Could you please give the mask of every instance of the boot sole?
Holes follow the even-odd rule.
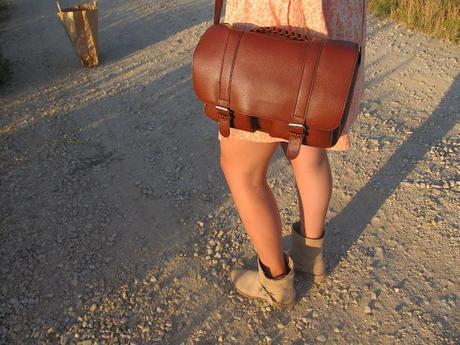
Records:
[[[324,273],[320,275],[315,275],[311,273],[303,271],[299,269],[295,269],[295,273],[300,274],[305,274],[312,278],[314,283],[319,284],[324,282],[326,278],[326,273]]]
[[[282,304],[266,299],[263,297],[257,297],[248,295],[242,292],[235,287],[235,290],[241,295],[247,298],[252,299],[269,302],[270,305],[280,310],[284,311],[288,311],[293,309],[295,305],[295,302],[290,304]]]

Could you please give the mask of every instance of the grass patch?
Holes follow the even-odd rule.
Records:
[[[440,38],[450,40],[458,44],[460,43],[460,0],[369,0],[369,10],[374,14],[380,17],[386,17],[405,24],[411,29],[421,31]]]
[[[4,57],[2,53],[2,49],[0,45],[0,85],[6,83],[9,79],[11,75],[10,62],[6,59]],[[6,20],[8,19],[9,15],[10,3],[5,0],[0,0],[0,36],[1,34],[1,27]]]

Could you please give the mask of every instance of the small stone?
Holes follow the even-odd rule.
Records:
[[[316,340],[322,343],[325,343],[327,339],[326,338],[324,335],[318,335],[320,336],[316,337]]]
[[[106,257],[102,260],[104,260],[104,263],[108,264],[109,263],[114,259],[111,257]]]
[[[365,315],[366,314],[372,314],[372,310],[370,306],[366,305],[364,308]]]
[[[383,259],[384,255],[383,249],[380,247],[376,247],[375,250],[375,256],[378,258]]]
[[[376,301],[374,307],[379,309],[383,309],[383,305],[378,301]]]
[[[204,227],[204,223],[201,221],[197,221],[196,223],[200,228]]]
[[[85,340],[78,342],[77,345],[93,345],[93,341],[89,340]]]
[[[68,337],[64,335],[61,335],[59,343],[59,345],[67,345]]]
[[[90,308],[91,313],[92,312],[95,312],[97,309],[97,305],[96,304],[92,304]]]

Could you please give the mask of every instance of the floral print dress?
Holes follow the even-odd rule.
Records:
[[[366,0],[227,0],[224,23],[229,23],[241,30],[248,30],[257,26],[274,26],[288,28],[301,33],[341,40],[348,40],[361,44],[363,57],[357,80],[353,98],[346,123],[341,136],[336,145],[329,150],[348,150],[351,146],[349,131],[356,119],[359,111],[359,105],[364,93],[364,60],[366,29]],[[251,132],[231,128],[229,138],[269,143],[286,141],[285,139],[271,137],[266,133],[261,131]],[[219,140],[228,139],[223,137],[219,134]]]

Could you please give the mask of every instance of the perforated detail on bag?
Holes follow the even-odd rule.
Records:
[[[281,28],[273,26],[268,26],[264,27],[258,27],[250,29],[250,32],[255,32],[272,35],[283,37],[294,40],[304,41],[308,41],[309,37],[305,34],[297,33],[295,31]]]

